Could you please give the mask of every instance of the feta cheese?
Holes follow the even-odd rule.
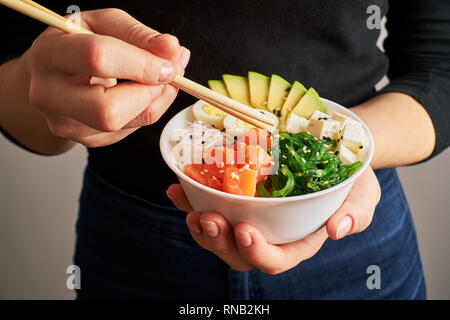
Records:
[[[330,116],[329,115],[322,112],[318,110],[316,110],[312,115],[310,118],[310,119],[314,119],[319,120],[320,117],[321,119],[322,120],[326,120],[330,119]]]
[[[306,129],[308,125],[308,120],[302,117],[300,117],[295,114],[291,113],[287,119],[284,129],[286,131],[294,134],[302,131],[306,131]]]
[[[338,112],[334,112],[333,116],[332,114],[332,119],[333,119],[340,122],[341,124],[341,129],[348,123],[353,122],[351,121],[356,122],[352,118],[344,115]]]
[[[339,143],[338,144],[337,149],[336,149],[338,157],[342,160],[342,162],[344,165],[351,164],[357,161],[358,161],[358,159],[356,155],[341,142]]]
[[[354,153],[358,154],[363,147],[364,149],[364,137],[365,135],[364,130],[361,124],[355,121],[352,121],[347,123],[342,131],[342,134],[340,138],[341,142]]]
[[[335,120],[330,119],[328,120],[324,120],[310,119],[308,125],[307,130],[312,135],[317,138],[321,139],[328,138],[335,141],[338,137],[340,126],[340,122]]]

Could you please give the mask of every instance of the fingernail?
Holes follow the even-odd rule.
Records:
[[[251,246],[252,242],[252,238],[250,234],[250,233],[243,231],[238,231],[236,235],[236,239],[241,246],[243,247],[247,247]]]
[[[196,224],[188,224],[188,227],[191,232],[195,234],[200,234],[201,232],[201,231],[200,227]]]
[[[202,227],[208,237],[213,238],[217,237],[219,234],[219,230],[217,224],[211,221],[201,220],[200,221]]]
[[[158,81],[161,82],[167,82],[173,78],[175,71],[172,65],[170,64],[166,64],[162,66],[160,70],[160,73]]]
[[[352,218],[347,215],[342,218],[341,219],[338,225],[337,232],[337,238],[340,239],[346,236],[349,232],[352,226]]]
[[[189,50],[188,49],[184,49],[184,50],[181,62],[184,69],[185,67],[186,69],[186,65],[187,66],[190,59],[190,54],[191,54]]]

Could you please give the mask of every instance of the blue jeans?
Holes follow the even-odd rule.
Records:
[[[316,255],[292,269],[279,275],[267,275],[255,269],[247,272],[234,271],[214,255],[198,246],[192,239],[185,224],[185,213],[173,208],[158,206],[136,196],[125,192],[109,184],[87,166],[80,201],[79,217],[76,226],[77,237],[74,263],[81,268],[81,289],[77,291],[78,299],[225,299],[426,299],[426,294],[424,277],[414,228],[409,209],[395,169],[384,169],[376,172],[382,188],[382,197],[374,215],[372,223],[364,232],[349,236],[339,241],[327,240]],[[369,289],[367,283],[372,274],[367,268],[373,264],[379,267],[380,289]]]

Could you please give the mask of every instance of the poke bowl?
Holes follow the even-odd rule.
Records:
[[[178,142],[174,137],[175,132],[195,122],[194,109],[207,105],[199,99],[196,104],[188,107],[176,114],[166,125],[162,132],[160,139],[160,150],[163,158],[167,165],[176,175],[193,209],[199,212],[219,212],[232,226],[243,222],[248,223],[259,229],[268,241],[273,244],[287,243],[301,239],[319,230],[341,205],[347,196],[354,182],[367,168],[370,164],[374,150],[373,138],[367,126],[350,110],[334,102],[321,98],[319,99],[329,114],[337,114],[360,124],[365,132],[364,151],[360,155],[359,159],[362,163],[347,177],[335,185],[313,192],[297,195],[273,197],[258,196],[258,192],[253,196],[229,193],[213,186],[208,186],[180,166],[180,160],[173,154]],[[236,178],[236,174],[245,168],[241,168],[231,174],[232,178]],[[277,167],[278,172],[285,167]],[[329,151],[331,157],[331,153],[338,154],[334,151]],[[339,135],[338,140],[344,137]],[[201,170],[202,175],[206,174]],[[214,181],[219,180],[213,177]],[[265,183],[260,181],[262,186]],[[322,185],[326,182],[322,181]]]

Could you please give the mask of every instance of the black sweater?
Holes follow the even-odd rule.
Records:
[[[122,8],[144,23],[161,32],[174,34],[192,53],[186,76],[205,85],[207,80],[219,78],[224,73],[245,75],[250,70],[266,74],[277,74],[290,81],[298,80],[308,87],[313,86],[321,96],[349,107],[356,105],[377,94],[373,87],[386,73],[392,82],[380,92],[401,92],[411,95],[425,107],[432,119],[436,130],[437,140],[434,156],[450,145],[450,0],[389,1],[385,0],[302,0],[281,2],[248,0],[242,1],[223,0],[203,1],[174,0],[168,1],[95,1],[78,1],[82,10],[109,7]],[[195,99],[181,92],[174,104],[158,123],[141,129],[114,145],[89,150],[89,163],[104,179],[117,186],[159,204],[170,204],[165,195],[166,186],[177,180],[164,163],[159,153],[158,140],[164,124],[181,109],[193,103]],[[45,28],[42,24],[5,8],[0,8],[0,27],[11,32],[2,32],[1,59],[19,55],[29,47],[33,39]],[[385,54],[375,46],[381,30],[367,28],[367,21],[373,13],[366,13],[370,5],[378,5],[382,16],[387,14],[388,37],[384,44]],[[56,1],[41,1],[42,4],[62,14],[72,2]]]

